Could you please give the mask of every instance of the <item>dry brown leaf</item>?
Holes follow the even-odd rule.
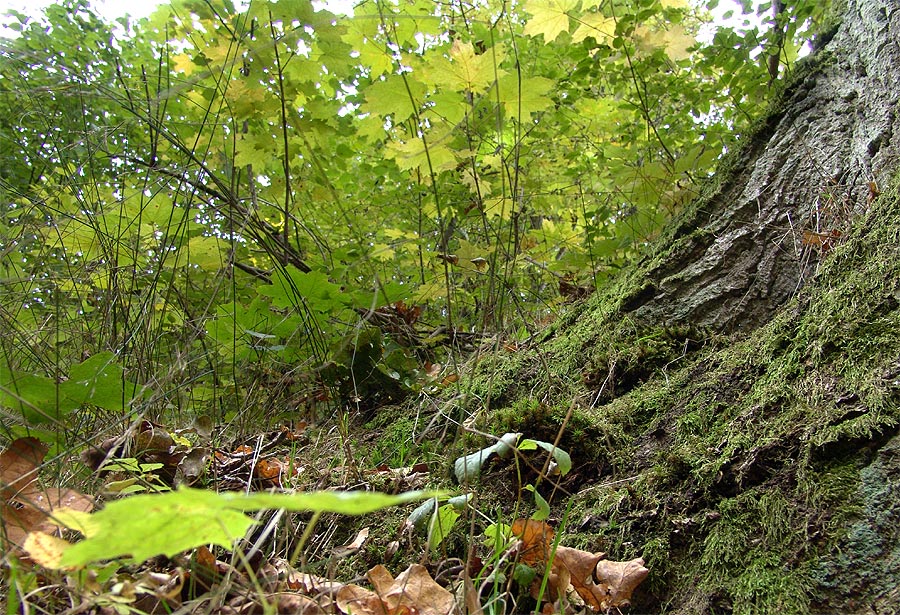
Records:
[[[0,502],[0,520],[8,543],[17,547],[23,547],[29,532],[53,533],[56,528],[49,517],[55,509],[66,507],[83,512],[93,509],[93,501],[77,491],[52,487],[43,489],[36,483],[37,471],[48,450],[47,446],[34,437],[16,439],[8,449],[0,453],[0,479],[2,498]]]
[[[11,545],[19,547],[23,546],[28,535],[31,531],[52,532],[55,528],[48,521],[45,513],[32,507],[24,505],[13,505],[1,504],[0,509],[0,523],[6,540]]]
[[[555,534],[554,530],[546,522],[529,519],[516,519],[511,526],[511,534],[519,538],[522,544],[519,553],[519,562],[531,566],[537,566],[547,561]]]
[[[591,553],[559,545],[556,551],[548,584],[549,600],[555,600],[565,595],[569,584],[583,601],[594,611],[601,611],[630,604],[631,595],[635,588],[645,579],[649,572],[643,565],[643,560],[639,558],[626,562],[619,562],[602,559],[606,556],[602,553]],[[539,585],[538,580],[536,585],[532,585],[532,595],[536,596]]]
[[[14,440],[8,449],[0,453],[0,499],[5,500],[14,499],[20,501],[28,501],[36,492],[35,483],[38,469],[49,449],[45,444],[33,437],[27,437]]]
[[[480,596],[470,577],[466,575],[463,582],[460,587],[460,591],[464,594],[461,600],[465,605],[467,615],[485,615],[480,601]]]
[[[287,574],[287,585],[289,589],[298,590],[307,595],[314,597],[327,596],[335,598],[338,592],[346,584],[335,581],[331,581],[327,579],[306,573],[299,572],[289,568],[289,564],[284,560],[280,560],[275,563],[276,570],[291,570]]]
[[[326,615],[327,611],[320,604],[310,597],[294,593],[282,593],[269,597],[275,599],[276,611],[278,614],[303,615]]]
[[[631,596],[634,590],[649,574],[649,570],[644,567],[644,561],[641,557],[628,561],[622,562],[603,560],[597,563],[596,572],[597,585],[605,590],[610,599],[610,607],[616,607],[630,604]]]
[[[338,590],[336,598],[336,603],[339,609],[345,613],[352,613],[355,615],[392,615],[375,592],[354,584],[347,584]]]
[[[333,556],[337,558],[344,558],[360,550],[368,538],[370,529],[367,527],[360,530],[354,540],[347,544],[336,548],[333,551]]]
[[[424,567],[420,565],[412,565],[394,579],[384,566],[378,565],[368,572],[367,577],[376,591],[371,591],[355,585],[349,584],[339,590],[337,600],[338,607],[347,614],[351,612],[355,615],[447,615],[455,609],[456,602],[453,594],[435,582]]]

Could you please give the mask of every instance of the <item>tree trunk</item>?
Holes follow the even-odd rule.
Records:
[[[816,53],[814,68],[785,91],[779,112],[770,116],[727,181],[674,238],[690,234],[672,257],[648,271],[649,283],[628,308],[642,321],[692,324],[722,331],[752,328],[770,318],[814,273],[819,255],[833,246],[846,231],[853,216],[864,213],[876,189],[884,185],[897,162],[900,140],[897,102],[900,95],[900,11],[895,0],[848,0],[843,21],[834,36]]]

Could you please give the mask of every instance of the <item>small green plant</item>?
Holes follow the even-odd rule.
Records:
[[[144,463],[135,458],[119,458],[108,461],[99,470],[113,472],[122,472],[128,475],[127,477],[105,483],[105,491],[122,495],[128,495],[148,492],[153,493],[159,493],[172,490],[155,471],[165,468],[165,464],[156,462]]]

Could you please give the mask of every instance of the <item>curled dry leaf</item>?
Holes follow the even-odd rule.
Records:
[[[552,602],[560,599],[572,588],[594,612],[629,605],[633,590],[650,574],[641,557],[625,562],[605,560],[606,553],[592,553],[559,545],[556,549],[549,573],[549,580],[544,597]],[[510,530],[521,541],[519,561],[533,567],[542,567],[549,557],[554,537],[554,530],[546,523],[529,519],[517,519]],[[537,577],[531,587],[532,596],[538,598],[541,586],[541,578]]]
[[[360,550],[368,538],[370,530],[367,526],[359,532],[354,540],[347,544],[336,548],[333,551],[333,556],[337,558],[344,558]]]
[[[442,615],[447,615],[455,609],[456,603],[453,594],[435,582],[424,567],[420,565],[412,565],[394,579],[384,566],[378,565],[370,570],[367,576],[375,591],[369,590],[356,585],[349,584],[338,590],[337,605],[342,611],[356,615]]]
[[[634,590],[649,574],[649,570],[644,567],[644,561],[641,557],[629,561],[621,562],[606,560],[599,561],[596,567],[596,585],[609,597],[609,607],[615,607],[630,604],[631,596]]]
[[[605,560],[603,553],[591,553],[562,546],[558,546],[552,567],[550,591],[550,598],[555,599],[565,593],[569,583],[584,603],[596,612],[628,605],[634,590],[650,573],[643,565],[644,561],[640,558],[625,562]],[[563,587],[565,576],[570,580]],[[534,596],[535,587],[531,589]],[[554,575],[557,580],[554,585]]]

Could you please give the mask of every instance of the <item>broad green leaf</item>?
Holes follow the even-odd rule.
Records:
[[[126,402],[131,401],[125,399],[124,374],[123,368],[118,364],[115,356],[111,351],[98,353],[81,363],[71,366],[69,374],[69,379],[60,385],[61,392],[77,406],[85,403],[89,403],[109,410],[120,411],[124,409]],[[133,386],[128,388],[133,391]]]
[[[529,484],[530,485],[526,485],[525,489],[532,492],[534,496],[536,507],[537,508],[534,514],[532,514],[531,519],[540,521],[548,518],[550,514],[550,508],[549,504],[537,490],[534,486]]]
[[[383,118],[391,116],[395,124],[403,122],[416,112],[424,99],[425,93],[425,86],[411,76],[390,75],[385,79],[375,82],[364,90],[366,101],[362,106],[362,111],[376,114]]]
[[[523,439],[518,445],[519,450],[535,450],[538,446],[551,453],[559,469],[560,474],[564,476],[571,470],[572,464],[570,455],[565,451],[547,442],[530,439]]]
[[[89,522],[79,518],[77,526],[89,528],[90,536],[66,549],[61,560],[61,566],[83,566],[92,562],[123,557],[140,562],[159,554],[170,556],[206,544],[215,544],[229,549],[256,522],[243,512],[267,509],[283,509],[293,511],[329,512],[352,515],[365,514],[389,507],[440,495],[433,492],[411,492],[395,495],[372,492],[314,492],[291,494],[255,493],[249,495],[235,492],[217,493],[211,491],[183,488],[170,493],[138,495],[111,502],[102,510],[92,515]]]
[[[598,12],[585,14],[577,19],[578,25],[572,36],[573,43],[579,43],[589,37],[593,38],[600,44],[611,44],[612,39],[615,37],[616,21]]]
[[[190,239],[189,244],[189,249],[190,263],[197,266],[206,271],[217,272],[224,266],[224,257],[223,252],[220,246],[220,240],[215,237],[198,236]]]
[[[57,383],[52,379],[39,375],[16,372],[8,369],[4,362],[0,362],[0,405],[21,414],[25,421],[36,424],[54,421],[75,409],[79,405],[60,393]]]
[[[541,77],[534,77],[522,79],[520,83],[517,75],[510,73],[499,80],[498,85],[500,92],[500,99],[509,118],[520,118],[524,121],[528,120],[530,114],[543,111],[552,106],[552,100],[545,95],[553,89],[554,82],[549,79]]]
[[[524,10],[533,16],[527,22],[523,32],[527,36],[534,36],[543,35],[545,43],[551,43],[563,32],[568,32],[570,17],[569,12],[573,11],[579,6],[579,0],[528,0],[524,5]]]
[[[433,550],[437,549],[452,529],[460,514],[456,508],[450,504],[446,504],[438,508],[436,515],[432,515],[429,530],[428,540],[429,548]]]
[[[261,295],[271,297],[274,305],[281,308],[294,307],[305,305],[311,310],[322,313],[332,312],[350,304],[350,300],[347,294],[342,291],[340,287],[329,280],[327,275],[320,271],[303,272],[292,266],[288,266],[283,272],[279,271],[273,280],[272,284],[259,287],[256,291]]]

